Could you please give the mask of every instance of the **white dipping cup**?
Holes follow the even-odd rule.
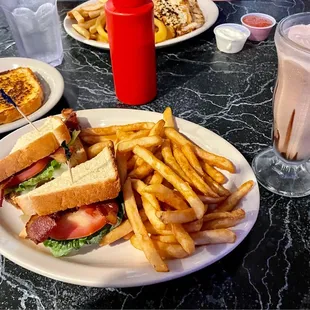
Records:
[[[249,29],[242,25],[233,23],[224,23],[226,24],[217,25],[219,26],[215,27],[214,32],[216,39],[217,48],[222,52],[227,53],[236,53],[240,52],[243,48],[246,41],[250,35],[251,33]],[[220,34],[218,33],[218,29],[219,29],[225,27],[229,27],[234,28],[244,33],[246,35],[242,38],[234,39],[229,39],[224,37]]]

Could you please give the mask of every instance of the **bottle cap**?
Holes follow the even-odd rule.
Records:
[[[133,8],[137,7],[142,6],[149,3],[151,1],[149,0],[112,0],[115,7],[118,8]]]

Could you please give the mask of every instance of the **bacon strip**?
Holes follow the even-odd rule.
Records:
[[[69,130],[72,131],[76,130],[80,130],[80,127],[79,122],[77,117],[76,112],[73,111],[73,109],[63,109],[62,111],[62,115],[65,120],[64,121],[64,122]]]
[[[11,177],[7,179],[0,184],[0,207],[2,207],[3,202],[4,198],[5,194],[4,196],[5,189],[7,186],[11,181],[13,177]]]
[[[51,215],[52,216],[40,216],[36,215],[31,217],[31,218],[26,225],[26,229],[27,235],[31,240],[37,244],[42,242],[46,240],[49,236],[49,235],[52,230],[56,225],[56,223],[55,216]]]

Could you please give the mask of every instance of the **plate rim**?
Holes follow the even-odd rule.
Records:
[[[257,208],[255,208],[255,217],[249,224],[246,232],[233,243],[230,248],[219,255],[216,255],[211,261],[207,261],[194,267],[181,272],[173,272],[163,273],[163,277],[159,276],[155,279],[144,279],[138,278],[138,281],[134,282],[127,281],[121,285],[116,283],[112,284],[103,281],[99,283],[97,279],[85,279],[75,278],[70,275],[57,274],[49,271],[50,269],[45,267],[41,269],[31,263],[29,259],[25,261],[24,259],[20,260],[14,256],[14,253],[10,253],[7,249],[3,249],[3,242],[0,242],[0,253],[18,265],[41,275],[60,281],[71,284],[96,287],[116,287],[118,288],[133,287],[148,285],[170,281],[188,275],[211,265],[224,257],[233,251],[248,235],[251,231],[257,220],[260,207],[260,194],[257,180],[249,163],[240,152],[239,150],[226,140],[217,134],[206,128],[193,122],[176,117],[177,123],[184,122],[198,127],[209,132],[209,134],[213,135],[222,140],[235,150],[241,158],[248,166],[253,174],[253,179],[255,182],[255,188],[257,192],[255,198],[257,201]],[[97,115],[101,115],[97,112],[102,112],[109,111],[113,113],[124,112],[134,113],[138,111],[147,114],[151,114],[155,116],[159,119],[163,116],[161,113],[151,111],[130,109],[110,108],[100,108],[96,109],[77,110],[78,117],[88,117],[82,114],[93,113]],[[31,130],[30,125],[27,125],[7,135],[7,136],[0,140],[0,145],[8,136],[8,138],[17,131],[21,131],[27,129]],[[70,261],[62,260],[62,263],[67,266],[68,264],[72,265],[77,263]],[[35,123],[43,122],[46,118],[35,121]],[[94,266],[89,266],[86,268],[99,268]],[[98,267],[103,270],[110,267]],[[0,231],[4,230],[0,223]],[[41,252],[34,249],[35,254]],[[56,259],[50,255],[48,255],[49,258]],[[112,269],[120,269],[121,267],[115,267]],[[27,245],[22,242],[23,247]],[[103,120],[108,118],[102,117]],[[153,269],[152,272],[157,273]],[[187,132],[185,131],[181,129],[182,132]],[[201,247],[206,248],[206,245]],[[85,267],[87,265],[81,264]],[[121,121],[123,124],[125,121]]]
[[[9,66],[14,63],[21,67],[30,67],[34,72],[36,68],[45,68],[52,71],[54,73],[47,76],[55,82],[54,92],[54,98],[51,96],[52,90],[49,98],[39,109],[27,116],[32,121],[38,120],[56,106],[59,101],[63,95],[64,91],[64,79],[61,73],[54,67],[48,64],[36,59],[20,57],[2,57],[0,61],[5,61],[8,67]],[[19,128],[27,124],[27,121],[22,118],[10,123],[0,125],[0,134],[14,130]],[[52,85],[46,81],[51,89]]]
[[[200,6],[204,16],[207,21],[205,22],[203,26],[189,33],[179,37],[155,44],[156,49],[159,49],[171,46],[182,42],[190,39],[199,35],[207,30],[214,25],[218,18],[219,14],[219,9],[215,3],[211,0],[197,0]],[[91,40],[84,39],[80,34],[74,32],[71,25],[73,21],[66,15],[63,22],[64,28],[67,34],[72,38],[84,44],[101,49],[106,50],[110,50],[108,43],[103,43]],[[85,2],[78,5],[73,8],[78,8],[88,3],[94,2],[96,0],[89,0]],[[209,9],[214,10],[214,15],[210,16]],[[202,8],[207,7],[204,9]]]

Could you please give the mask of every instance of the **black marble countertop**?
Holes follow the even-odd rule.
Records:
[[[293,200],[276,196],[261,188],[261,205],[258,220],[250,234],[237,249],[216,263],[202,270],[177,280],[151,286],[122,289],[105,289],[76,286],[54,281],[21,268],[3,257],[0,257],[0,309],[74,309],[107,308],[253,308],[310,308],[310,271],[309,267],[310,241],[310,219],[309,198]],[[248,161],[261,149],[271,144],[272,110],[272,93],[276,75],[277,59],[272,33],[267,41],[256,44],[248,42],[241,53],[233,55],[220,53],[216,48],[212,28],[198,37],[170,48],[158,50],[158,99],[140,109],[162,112],[165,106],[170,105],[176,115],[206,127],[225,138],[241,151]],[[119,107],[114,94],[109,53],[80,44],[63,33],[65,55],[63,64],[58,68],[66,80],[63,99],[50,113],[58,113],[63,107],[68,106],[78,109],[106,107]],[[278,21],[285,16],[310,9],[310,2],[306,0],[282,0],[217,2],[221,12],[218,22],[238,22],[243,14],[250,12],[260,12],[272,14]],[[3,17],[0,15],[0,57],[17,56],[16,49]],[[62,20],[68,10],[75,6],[77,2],[58,2],[59,9]]]

